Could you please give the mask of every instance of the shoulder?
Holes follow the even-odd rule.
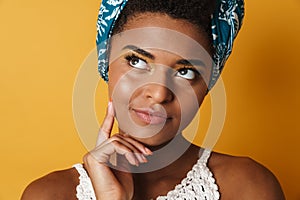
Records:
[[[209,166],[214,174],[216,181],[220,188],[220,192],[223,199],[242,199],[249,200],[247,199],[266,200],[281,200],[285,199],[280,185],[273,173],[265,167],[252,159],[247,157],[238,157],[217,153],[213,153],[209,162]]]
[[[58,171],[56,171],[51,173],[34,181],[27,186],[23,194],[21,199],[24,200],[43,200],[58,199],[56,200],[63,199],[76,199],[76,187],[79,183],[78,177],[79,177],[78,173],[77,173],[76,169],[72,168],[64,170]]]

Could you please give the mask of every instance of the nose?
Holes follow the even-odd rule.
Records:
[[[156,103],[163,104],[170,102],[174,99],[174,95],[172,91],[165,85],[160,84],[156,83],[150,83],[152,84],[148,84],[145,89],[145,96],[147,99]]]
[[[169,67],[162,65],[157,65],[156,63],[154,72],[151,76],[148,83],[145,87],[145,97],[149,100],[155,102],[153,103],[164,104],[170,102],[175,99],[174,98],[175,96],[172,90],[174,84],[171,77],[172,71]]]

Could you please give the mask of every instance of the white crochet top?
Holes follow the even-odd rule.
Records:
[[[211,152],[208,150],[203,150],[197,162],[187,174],[187,175],[175,188],[167,193],[167,196],[160,196],[155,200],[218,200],[220,197],[219,191],[212,173],[207,166],[207,162],[210,156]],[[79,177],[80,182],[76,189],[77,193],[76,195],[79,200],[96,200],[96,199],[92,184],[90,179],[82,164],[77,164],[73,166],[77,169],[80,176]]]

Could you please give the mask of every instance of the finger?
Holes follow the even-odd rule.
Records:
[[[125,146],[129,149],[130,149],[130,151],[140,163],[144,163],[148,161],[147,160],[143,154],[143,153],[138,150],[135,146],[131,144],[122,137],[121,136],[120,134],[117,134],[115,135],[101,144],[99,147],[100,148],[102,148],[102,146],[112,142],[113,141],[117,141],[121,144]]]
[[[139,161],[141,163],[146,163],[147,161],[146,157],[144,156],[144,152],[139,149],[142,149],[143,151],[144,147],[142,144],[141,144],[132,139],[128,138],[122,137],[123,136],[119,134],[115,136],[117,137],[116,139],[124,145],[131,149],[135,156]],[[136,145],[139,145],[139,147],[138,149]]]
[[[96,147],[97,146],[99,145],[110,137],[111,132],[114,122],[114,111],[112,102],[110,101],[107,108],[106,115],[99,131],[98,136],[96,143]]]
[[[109,160],[112,154],[113,155],[115,153],[125,156],[126,160],[131,164],[137,166],[139,163],[138,159],[135,156],[132,149],[123,144],[119,141],[113,138],[113,140],[109,139],[110,140],[105,141],[105,144],[100,144],[101,148],[97,148],[90,152],[90,153],[94,158],[96,160],[100,163],[108,163]],[[109,143],[106,142],[109,141]]]
[[[141,153],[134,153],[135,157],[137,158],[140,163],[147,163],[148,161],[145,156]]]
[[[132,149],[131,149],[122,143],[122,142],[115,140],[113,142],[112,140],[112,145],[113,145],[116,152],[118,154],[125,156],[126,160],[131,164],[137,166],[139,165],[139,161],[137,157],[135,155]]]
[[[128,134],[120,134],[121,137],[128,142],[134,146],[141,152],[145,155],[152,155],[153,153],[152,151],[139,142],[130,137]]]
[[[131,144],[130,142],[135,140],[130,139],[132,140],[127,141],[128,138],[122,137],[122,135],[120,134],[118,134],[113,136],[115,137],[110,139],[115,140],[117,140],[118,141],[130,149],[134,155],[138,160],[140,163],[144,163],[148,161],[147,160],[145,156],[143,155],[143,151],[142,153],[138,148],[136,148],[135,144]],[[134,143],[138,143],[138,144],[140,143],[136,142]],[[144,145],[139,144],[142,146]]]

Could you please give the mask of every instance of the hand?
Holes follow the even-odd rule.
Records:
[[[108,165],[108,163],[114,154],[121,155],[128,161],[125,165],[133,165],[137,166],[141,163],[147,162],[146,155],[152,154],[152,152],[141,144],[128,136],[123,134],[116,134],[111,137],[111,133],[114,122],[114,110],[111,101],[108,106],[106,115],[100,130],[95,149],[85,155],[83,159],[85,167],[89,174],[94,188],[97,199],[100,200],[104,199],[107,200],[111,199],[116,200],[132,200],[134,189],[133,179],[131,173],[111,169]]]

